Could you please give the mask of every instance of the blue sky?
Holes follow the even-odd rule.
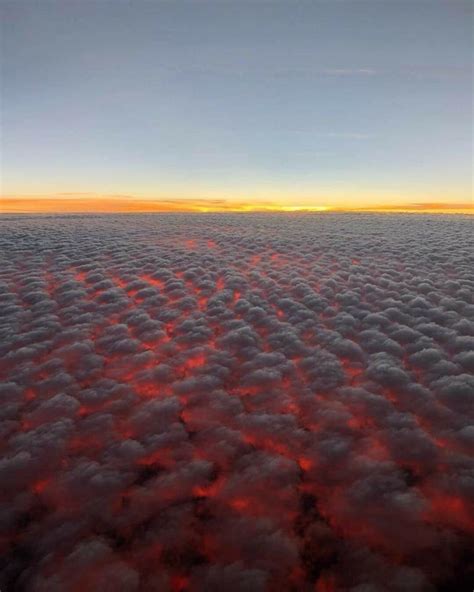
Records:
[[[3,2],[3,193],[21,195],[52,195],[67,193],[127,194],[152,197],[214,197],[281,200],[286,202],[338,204],[347,201],[466,201],[471,191],[472,149],[472,3],[452,0],[205,2],[85,2]]]

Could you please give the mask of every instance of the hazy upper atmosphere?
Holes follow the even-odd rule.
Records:
[[[153,203],[165,201],[165,209],[188,209],[188,200],[211,209],[272,206],[360,207],[413,206],[466,209],[472,198],[472,29],[473,4],[471,0],[352,0],[196,1],[4,0],[0,4],[3,25],[1,46],[3,153],[0,210],[33,211],[153,209]]]

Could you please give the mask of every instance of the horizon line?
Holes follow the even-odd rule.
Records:
[[[32,197],[0,196],[0,214],[76,214],[163,213],[300,213],[331,213],[346,212],[353,213],[362,212],[397,213],[449,213],[474,214],[474,203],[456,202],[422,202],[365,204],[360,206],[316,204],[298,204],[258,201],[249,201],[218,199],[150,199],[136,198],[130,195],[113,195],[107,196],[88,193],[79,195],[62,193],[55,197]]]

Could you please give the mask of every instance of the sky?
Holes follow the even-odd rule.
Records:
[[[2,1],[2,198],[0,206],[4,211],[93,209],[99,211],[254,209],[423,208],[465,208],[472,200],[472,2],[456,0],[208,1],[15,1]]]

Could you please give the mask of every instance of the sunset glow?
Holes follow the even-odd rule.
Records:
[[[0,592],[474,592],[474,269],[472,0],[0,0],[1,45],[0,282]]]
[[[241,3],[237,1],[169,2],[108,2],[71,0],[42,2],[5,0],[2,63],[2,173],[0,187],[0,212],[87,212],[344,211],[348,210],[469,212],[472,208],[472,128],[471,1],[417,0],[409,3],[356,0],[349,2],[301,2],[296,9],[291,1]]]
[[[67,197],[63,196],[49,197],[38,196],[30,197],[17,197],[5,196],[0,199],[0,213],[106,213],[189,212],[201,213],[224,212],[294,212],[334,212],[369,211],[378,212],[451,213],[474,214],[474,207],[473,203],[440,202],[434,203],[426,202],[397,204],[391,203],[374,203],[370,204],[348,202],[344,205],[323,205],[305,204],[299,205],[277,202],[255,200],[247,202],[235,200],[175,199],[146,199],[134,197],[111,196],[111,197],[84,195],[80,197]]]

